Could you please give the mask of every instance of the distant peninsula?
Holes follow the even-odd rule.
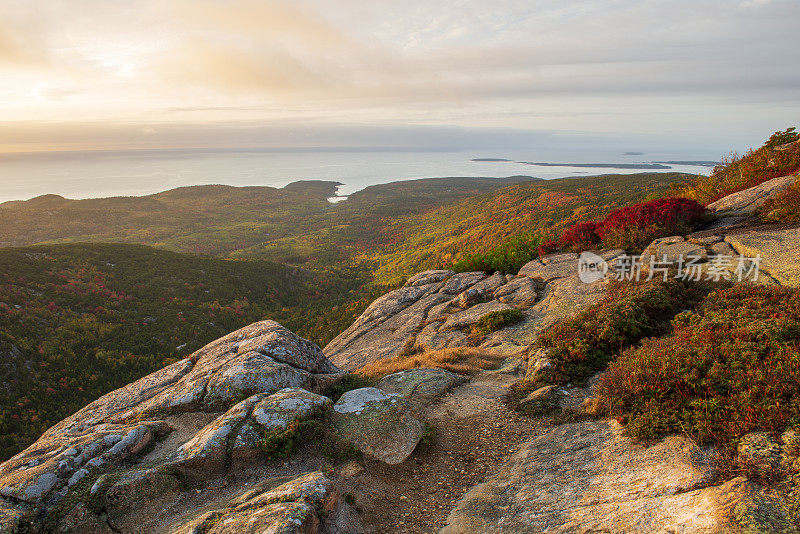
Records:
[[[685,165],[702,166],[713,167],[721,164],[720,162],[712,161],[701,160],[699,161],[658,161],[653,163],[665,164],[678,165]]]
[[[671,167],[660,163],[644,164],[612,164],[590,163],[555,163],[533,162],[517,162],[519,163],[529,165],[547,167],[567,167],[590,168],[626,169],[640,169],[644,170],[663,169],[670,169]]]
[[[659,170],[668,169],[672,167],[662,164],[668,162],[659,162],[647,164],[628,164],[622,163],[618,164],[602,163],[553,163],[537,162],[517,161],[509,159],[499,158],[473,158],[471,162],[511,162],[528,165],[547,167],[568,167],[591,168],[624,169]],[[684,165],[689,163],[681,162]]]

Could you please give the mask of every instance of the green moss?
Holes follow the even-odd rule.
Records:
[[[515,309],[504,310],[492,312],[480,318],[472,327],[472,334],[476,336],[482,336],[498,330],[507,326],[515,324],[524,320],[526,316],[523,312]]]
[[[741,534],[788,534],[796,532],[790,521],[787,511],[777,506],[763,497],[756,495],[754,499],[738,502],[734,507],[732,511],[733,518],[740,530]]]
[[[331,398],[333,402],[337,402],[341,396],[349,391],[362,388],[374,386],[378,381],[374,378],[369,377],[359,374],[351,373],[344,376],[344,378],[326,390],[323,395]]]
[[[418,447],[429,447],[433,445],[436,441],[438,436],[438,431],[436,427],[426,422],[424,425],[424,430],[419,442]]]

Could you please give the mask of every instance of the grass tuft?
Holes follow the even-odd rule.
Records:
[[[500,366],[505,357],[482,349],[463,347],[421,352],[409,355],[400,355],[368,364],[357,371],[360,375],[378,379],[393,373],[418,368],[432,367],[444,369],[459,374],[473,375],[481,370],[494,369]]]

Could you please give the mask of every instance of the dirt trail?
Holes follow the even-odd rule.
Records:
[[[544,431],[548,425],[547,421],[523,416],[508,409],[501,398],[518,377],[507,373],[487,371],[480,373],[427,409],[424,418],[437,429],[437,435],[432,445],[422,446],[402,465],[392,466],[365,459],[359,467],[351,465],[340,471],[340,488],[343,493],[352,495],[365,527],[370,534],[417,533],[435,533],[442,527],[449,512],[469,488],[485,480],[526,440]]]

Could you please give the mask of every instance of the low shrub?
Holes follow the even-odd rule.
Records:
[[[411,369],[427,367],[441,368],[455,373],[473,375],[481,370],[497,368],[506,357],[477,348],[466,347],[427,351],[421,348],[421,352],[410,354],[403,354],[368,364],[357,371],[357,373],[366,377],[379,378],[394,373]]]
[[[582,222],[576,224],[565,230],[558,242],[558,248],[562,250],[574,251],[578,252],[586,250],[596,249],[601,242],[601,238],[598,232],[598,224],[593,222]]]
[[[558,251],[560,247],[558,242],[554,240],[550,239],[542,243],[539,247],[538,251],[540,257],[550,254],[552,254]]]
[[[538,251],[541,241],[540,237],[527,234],[523,234],[511,238],[485,253],[472,254],[457,262],[451,268],[457,272],[485,271],[490,273],[499,272],[506,274],[511,273],[516,274],[523,265],[538,257]]]
[[[795,288],[736,286],[710,293],[695,311],[682,312],[673,320],[674,332],[667,337],[646,340],[641,346],[627,350],[609,368],[598,386],[599,406],[602,413],[619,417],[626,425],[627,433],[635,438],[649,440],[674,432],[689,433],[701,443],[714,443],[731,453],[740,437],[755,431],[776,432],[800,425],[800,290]]]
[[[524,313],[515,309],[504,310],[492,312],[482,317],[473,325],[471,333],[475,336],[483,336],[507,326],[521,322],[526,317]]]
[[[438,431],[436,427],[426,422],[424,425],[424,429],[417,448],[427,448],[432,446],[436,441],[438,435]]]
[[[639,252],[657,238],[690,233],[703,220],[706,210],[702,205],[692,199],[671,197],[653,200],[614,210],[603,222],[598,225],[597,232],[604,248],[620,248],[633,252]]]
[[[301,447],[312,443],[315,451],[336,462],[361,458],[361,452],[351,445],[343,442],[333,433],[333,425],[328,414],[321,408],[305,416],[294,418],[286,429],[266,430],[259,442],[259,447],[267,460],[275,460],[289,457]]]
[[[534,384],[525,384],[527,388],[550,384],[580,384],[605,367],[619,352],[648,337],[663,335],[671,330],[671,319],[678,313],[699,303],[713,286],[706,282],[695,283],[678,280],[663,281],[654,280],[646,282],[616,282],[610,287],[608,295],[600,302],[574,317],[557,323],[545,331],[537,341],[536,348],[546,348],[552,365]]]
[[[631,252],[639,252],[657,238],[689,233],[695,229],[705,216],[706,209],[696,201],[685,198],[670,197],[652,200],[613,210],[601,223],[587,222],[577,223],[565,231],[557,242],[547,241],[539,248],[540,255],[560,251],[571,251],[578,252],[600,248],[621,248]]]
[[[279,429],[268,431],[259,442],[260,449],[267,459],[277,459],[289,457],[301,443],[319,439],[325,433],[324,424],[320,418],[320,413],[314,417],[306,418],[294,418],[286,429]]]
[[[687,184],[680,184],[673,187],[673,192],[677,195],[694,199],[706,205],[733,193],[756,186],[771,179],[795,173],[800,169],[800,136],[793,128],[776,132],[758,149],[749,151],[741,156],[733,154],[714,169],[710,176],[700,176]]]
[[[760,217],[767,222],[778,222],[793,223],[800,222],[800,177],[798,181],[785,190],[774,197],[767,200],[760,210]]]

